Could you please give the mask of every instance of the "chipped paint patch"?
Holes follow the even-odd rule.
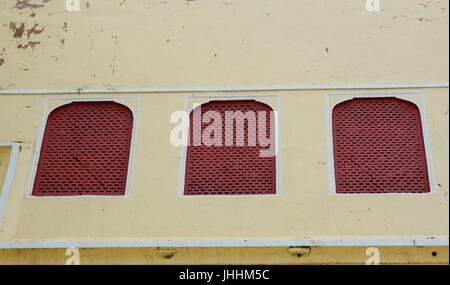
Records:
[[[21,38],[25,30],[25,26],[24,23],[21,23],[21,25],[18,29],[17,26],[17,24],[13,22],[10,22],[10,31],[11,29],[14,33],[13,38]]]
[[[39,30],[38,25],[39,24],[34,24],[33,28],[27,29],[25,28],[25,24],[23,23],[22,22],[18,28],[18,23],[10,22],[10,30],[14,31],[13,38],[15,38],[22,39],[25,32],[28,40],[29,40],[31,35],[38,35],[42,33],[44,31],[45,27],[40,28]],[[20,39],[19,41],[15,43],[18,44],[16,48],[23,49],[27,49],[28,47],[32,47],[32,48],[41,43],[37,41],[30,41],[25,44],[21,43]]]
[[[29,4],[30,0],[19,0],[15,5],[13,8],[22,9],[27,8],[34,9],[44,7],[44,5],[42,4]],[[43,0],[42,3],[45,3],[49,1],[50,0]]]
[[[37,45],[41,43],[39,42],[28,42],[28,43],[24,45],[20,44],[16,47],[19,49],[27,49],[29,47],[33,48]]]
[[[4,63],[6,61],[2,58],[0,58],[0,65],[1,67]],[[4,56],[4,53],[6,49],[4,48],[3,48],[0,53],[0,56]]]
[[[35,34],[35,35],[40,34],[43,32],[45,27],[41,27],[43,28],[41,30],[35,28],[39,25],[37,24],[35,24],[32,28],[27,30],[27,37],[29,40],[30,36],[30,35]]]

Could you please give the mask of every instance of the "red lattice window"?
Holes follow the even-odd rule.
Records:
[[[133,115],[130,109],[123,105],[113,102],[74,102],[60,107],[52,111],[48,117],[42,144],[32,195],[37,196],[63,196],[86,195],[124,195],[126,186],[131,141],[133,126]]]
[[[334,159],[336,189],[336,193],[421,193],[430,192],[427,164],[420,113],[416,105],[407,101],[395,98],[356,98],[340,103],[334,107],[332,115]]]
[[[256,114],[263,111],[266,115],[265,126],[266,139],[274,138],[274,127],[270,128],[272,108],[266,104],[252,100],[243,100],[227,101],[211,101],[200,106],[202,116],[209,111],[219,112],[222,119],[222,146],[205,146],[202,141],[201,146],[193,146],[193,111],[190,115],[189,144],[187,148],[184,195],[247,195],[276,194],[276,165],[275,156],[260,156],[260,150],[269,149],[268,145],[264,146],[258,143],[252,146],[248,142],[248,133],[259,136],[259,131],[265,129],[260,127],[258,122],[256,128],[249,128],[248,120],[244,120],[244,141],[243,146],[239,146],[236,142],[237,119],[233,124],[233,131],[225,131],[225,111],[240,111],[244,113],[251,110]],[[201,134],[211,124],[201,122]],[[225,142],[232,137],[233,146],[227,146]]]

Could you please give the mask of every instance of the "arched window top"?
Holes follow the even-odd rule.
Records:
[[[272,107],[266,103],[254,100],[211,100],[198,106],[191,111],[190,115],[193,115],[194,110],[197,108],[201,108],[203,113],[210,110],[224,111],[231,110],[239,110],[243,112],[248,110],[255,111],[273,111]]]
[[[109,113],[114,112],[114,114],[122,113],[133,118],[133,114],[130,108],[123,104],[112,101],[74,101],[68,104],[64,104],[52,110],[48,115],[47,122],[54,116],[64,112],[70,112],[71,114],[80,113],[80,112],[86,114],[90,111],[95,112],[96,115],[99,112]]]
[[[189,144],[187,148],[184,191],[184,195],[253,195],[276,194],[276,164],[275,155],[267,156],[261,156],[261,152],[270,148],[274,148],[275,129],[273,117],[273,109],[267,104],[254,100],[212,100],[197,107],[190,112]],[[197,110],[201,116],[200,133],[204,139],[205,134],[212,125],[217,123],[219,145],[208,146],[202,141],[200,145],[194,143],[194,127],[195,121],[194,114]],[[260,135],[269,140],[269,145],[263,145],[258,139]],[[206,121],[204,115],[211,111],[215,112],[216,116],[209,117]],[[238,112],[242,113],[241,119],[234,118],[226,121]],[[239,127],[243,132],[243,137],[236,134]],[[252,136],[256,143],[252,145]],[[228,142],[233,142],[231,146]]]
[[[340,103],[333,108],[332,119],[334,160],[336,187],[336,193],[421,193],[430,192],[427,164],[420,112],[417,106],[413,102],[391,97],[384,98],[356,98]]]
[[[95,102],[73,102],[54,109],[48,116],[40,152],[39,160],[32,193],[35,196],[63,196],[86,195],[124,195],[126,186],[133,124],[133,114],[129,108],[121,104],[109,101],[97,101]]]
[[[353,98],[349,100],[344,101],[334,106],[333,112],[340,111],[344,108],[354,107],[359,108],[363,108],[369,104],[371,104],[370,108],[377,108],[377,104],[379,106],[383,105],[386,107],[393,109],[401,109],[406,110],[409,112],[413,112],[420,117],[420,111],[416,104],[410,101],[394,97],[362,97],[360,98]]]

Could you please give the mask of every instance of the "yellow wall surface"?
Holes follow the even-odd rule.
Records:
[[[257,264],[286,265],[321,264],[346,264],[365,265],[373,256],[366,247],[312,247],[307,255],[298,255],[290,253],[287,247],[224,248],[223,248],[217,248],[105,248],[91,248],[79,249],[76,255],[80,265],[102,265],[145,264],[154,265],[183,265],[187,264],[202,265],[218,264],[223,265],[237,264],[242,265]],[[425,247],[378,247],[379,264],[383,265],[396,264],[448,264],[449,256],[448,247]],[[62,265],[74,258],[74,253],[65,249],[7,249],[0,251],[0,264],[17,264]]]
[[[61,242],[61,247],[78,242],[172,242],[201,241],[214,247],[215,241],[259,241],[260,247],[253,249],[178,249],[191,252],[178,263],[257,263],[260,255],[263,263],[359,263],[366,259],[361,245],[381,245],[386,241],[405,241],[406,247],[386,247],[392,256],[388,263],[448,263],[449,209],[449,92],[448,88],[449,36],[448,1],[421,1],[411,0],[381,1],[381,11],[367,12],[363,1],[299,1],[293,0],[183,1],[81,1],[81,11],[67,12],[63,1],[26,0],[0,2],[0,142],[15,142],[20,144],[14,175],[4,207],[0,235],[1,248],[21,248],[30,243],[39,248]],[[278,195],[245,197],[181,197],[179,192],[183,161],[180,148],[170,144],[170,134],[175,125],[169,121],[173,112],[192,108],[194,104],[213,99],[230,99],[230,94],[235,99],[256,99],[270,104],[279,114],[280,151],[277,155],[277,177]],[[328,123],[330,110],[338,102],[357,96],[394,96],[411,101],[419,107],[426,131],[424,135],[429,147],[427,151],[433,193],[397,195],[332,195],[331,190]],[[35,198],[29,195],[42,131],[48,112],[73,100],[113,100],[125,104],[133,111],[135,120],[132,154],[134,158],[126,197]],[[260,248],[273,241],[303,240],[316,246],[327,240],[350,241],[355,248],[321,247],[317,258],[301,262],[288,255],[273,260],[270,253],[285,252],[287,248]],[[39,249],[46,258],[39,260],[33,257],[34,249],[0,249],[0,263],[59,263],[61,249]],[[82,249],[91,256],[84,263],[162,263],[141,258],[132,259],[134,249]],[[423,251],[413,246],[416,240],[426,241],[441,240],[438,257],[431,256],[428,246]],[[124,258],[105,260],[105,254]],[[149,88],[145,90],[114,90],[125,88]],[[244,86],[225,92],[223,87]],[[215,258],[216,251],[229,258]],[[199,87],[192,91],[173,89]],[[294,86],[287,90],[275,86]]]
[[[1,194],[8,168],[10,155],[11,153],[11,147],[7,146],[0,146],[0,194]]]
[[[42,115],[49,112],[45,109],[45,97],[64,99],[64,95],[41,96],[35,95],[0,96],[0,104],[9,108],[3,113],[4,117],[19,115],[21,120],[13,120],[7,125],[2,125],[2,141],[21,141],[23,146],[19,154],[12,188],[5,210],[5,218],[0,236],[4,240],[131,240],[135,239],[154,240],[275,239],[327,239],[344,238],[359,239],[412,238],[448,238],[448,123],[448,115],[444,115],[448,107],[447,88],[424,90],[433,158],[436,194],[384,195],[330,195],[327,126],[327,99],[324,91],[299,91],[279,92],[280,109],[281,163],[277,166],[281,172],[281,195],[271,196],[260,195],[227,197],[218,196],[179,196],[180,164],[180,147],[171,146],[170,134],[175,125],[168,121],[173,111],[184,109],[184,94],[145,94],[136,96],[142,100],[135,132],[137,140],[131,190],[128,197],[91,197],[41,198],[27,197],[36,143],[39,136]],[[48,109],[67,100],[51,100]],[[35,102],[32,108],[25,108],[29,97]],[[223,98],[222,95],[215,94],[214,98]],[[76,100],[82,100],[83,96],[78,95]],[[111,99],[119,95],[107,95]],[[131,103],[135,98],[125,100]]]
[[[419,0],[407,0],[381,1],[381,12],[367,12],[364,1],[285,0],[281,2],[272,0],[199,0],[195,1],[177,0],[167,1],[155,0],[135,1],[113,0],[92,1],[81,0],[80,12],[66,12],[64,1],[30,0],[26,2],[43,6],[35,8],[22,8],[21,1],[12,0],[0,2],[0,57],[5,61],[0,67],[0,89],[126,88],[216,86],[374,84],[434,83],[448,81],[449,43],[449,1],[430,0],[425,3]],[[19,28],[23,22],[25,33],[17,35],[11,25]],[[33,47],[28,43],[37,43]]]

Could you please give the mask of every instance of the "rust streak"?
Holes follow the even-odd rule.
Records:
[[[4,64],[5,60],[4,62],[4,59],[0,59],[0,66]]]

